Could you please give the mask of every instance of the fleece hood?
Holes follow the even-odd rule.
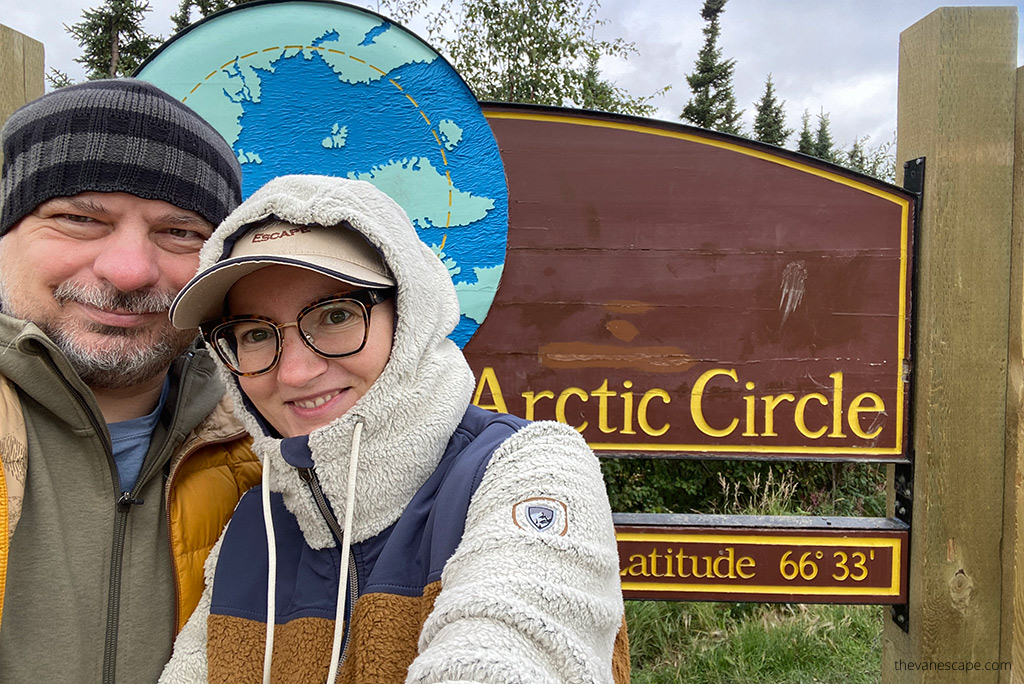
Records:
[[[445,265],[419,238],[407,215],[394,201],[367,182],[322,176],[284,176],[268,182],[231,213],[208,240],[200,254],[200,274],[228,257],[232,244],[255,224],[271,218],[298,225],[335,226],[345,222],[378,250],[396,283],[394,340],[389,360],[379,378],[347,413],[307,437],[279,438],[241,392],[237,380],[213,353],[239,417],[254,438],[253,448],[264,463],[270,490],[281,493],[290,512],[296,517],[309,545],[317,549],[335,545],[332,534],[295,466],[312,464],[333,510],[352,510],[351,544],[371,538],[397,520],[409,501],[437,466],[450,437],[468,407],[474,386],[474,377],[460,349],[448,338],[461,316],[455,291]],[[349,482],[350,461],[358,453],[354,482]],[[355,451],[352,437],[360,425]]]

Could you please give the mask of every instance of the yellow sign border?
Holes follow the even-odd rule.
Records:
[[[902,588],[901,557],[903,537],[899,536],[871,537],[836,536],[832,534],[824,534],[817,536],[730,534],[647,532],[620,532],[616,530],[616,542],[711,543],[768,545],[806,547],[810,546],[825,547],[860,547],[889,548],[892,553],[891,577],[892,581],[888,587],[825,587],[817,586],[792,589],[776,585],[705,584],[623,581],[621,586],[624,591],[657,592],[723,593],[733,595],[760,594],[787,596],[899,596]]]

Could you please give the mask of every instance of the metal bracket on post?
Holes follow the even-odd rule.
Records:
[[[893,516],[906,524],[910,530],[908,538],[908,547],[912,542],[912,526],[914,489],[914,456],[911,448],[908,462],[894,465],[894,505]],[[904,163],[904,188],[916,195],[914,210],[914,243],[916,246],[921,217],[925,172],[925,157],[920,157]],[[890,606],[891,618],[905,632],[909,632],[909,603]],[[911,288],[912,292],[917,293],[917,262],[915,258]],[[911,409],[908,416],[908,440],[913,438],[913,413]],[[914,385],[911,381],[910,388],[909,406],[914,407]],[[916,319],[916,308],[912,312],[912,321]],[[915,326],[911,324],[911,334],[915,333]]]
[[[913,466],[909,463],[895,465],[894,484],[895,494],[894,517],[910,526],[912,521],[913,503]]]
[[[890,606],[890,612],[892,620],[906,633],[909,633],[909,604],[900,604],[896,605]]]
[[[908,525],[912,531],[913,497],[913,462],[895,465],[894,478],[895,501],[894,508],[894,517]],[[891,619],[905,632],[909,632],[909,603],[890,606]],[[908,548],[912,537],[908,535]]]
[[[918,210],[920,207],[920,201],[923,193],[925,162],[925,157],[921,157],[904,162],[904,179],[903,188],[918,195]],[[919,223],[919,219],[915,215],[915,224]]]

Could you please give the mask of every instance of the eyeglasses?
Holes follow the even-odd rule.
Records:
[[[367,340],[371,308],[394,296],[394,288],[381,289],[366,289],[326,297],[313,302],[302,309],[294,322],[281,324],[267,317],[252,315],[230,316],[202,326],[203,336],[232,373],[243,377],[260,375],[271,371],[280,359],[283,343],[283,329],[294,326],[305,345],[316,354],[329,359],[351,356],[362,350]]]

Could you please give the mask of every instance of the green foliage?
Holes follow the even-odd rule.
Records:
[[[824,161],[841,164],[850,160],[852,152],[853,163],[858,164],[864,163],[863,156],[863,150],[857,142],[851,152],[837,151],[831,134],[829,114],[821,110],[817,117],[818,125],[816,131],[812,133],[809,120],[810,116],[806,109],[802,118],[802,128],[796,149],[801,153],[816,157]]]
[[[765,91],[760,101],[756,103],[756,115],[753,127],[754,138],[759,141],[778,146],[784,145],[788,137],[793,133],[793,129],[785,127],[784,101],[780,103],[776,97],[771,75],[766,78]]]
[[[815,147],[814,136],[809,125],[810,116],[809,112],[805,109],[802,119],[802,126],[797,146],[797,151],[804,154],[813,156]]]
[[[666,459],[603,459],[601,464],[610,499],[612,510],[620,512],[639,512],[656,513],[691,512],[708,500],[707,496],[717,485],[717,479],[705,463],[697,461]]]
[[[69,85],[72,85],[74,82],[66,72],[63,72],[54,67],[51,67],[49,72],[44,77],[46,81],[53,90]]]
[[[778,469],[780,475],[776,475],[777,469],[770,464],[762,482],[762,474],[759,470],[747,475],[745,482],[728,482],[723,475],[719,474],[719,484],[723,493],[721,510],[715,512],[754,515],[784,515],[796,512],[794,498],[798,485],[793,472],[788,469]]]
[[[634,45],[621,39],[608,41],[595,39],[595,30],[603,23],[597,18],[598,0],[444,0],[439,10],[427,16],[431,38],[448,57],[479,99],[563,106],[586,106],[627,114],[648,115],[655,111],[646,98],[634,98],[597,75],[597,62],[601,56],[626,57],[635,51]]]
[[[602,459],[602,467],[612,508],[616,512],[679,513],[800,514],[885,517],[885,466],[857,463],[818,462],[771,463],[755,461],[709,461],[666,459]]]
[[[374,0],[376,1],[365,3],[379,14],[394,20],[402,24],[406,24],[424,12],[427,5],[427,0]]]
[[[581,90],[581,98],[578,104],[581,108],[597,111],[614,112],[639,116],[649,116],[655,113],[655,108],[648,103],[651,97],[637,98],[630,95],[610,82],[601,78],[598,66],[598,57],[596,53],[591,53],[588,57]]]
[[[83,50],[83,55],[75,60],[86,68],[88,80],[129,76],[152,52],[160,41],[143,30],[142,23],[145,13],[151,10],[147,0],[106,0],[100,7],[83,10],[81,21],[69,27],[65,24],[64,29],[74,37]]]
[[[831,135],[830,128],[829,115],[822,110],[818,116],[818,127],[815,136],[812,155],[825,161],[832,162],[836,161],[836,156],[834,148],[834,143]]]
[[[890,183],[894,183],[896,170],[895,153],[895,132],[892,140],[870,148],[866,146],[867,136],[856,139],[850,149],[842,151],[838,154],[837,163],[854,170]]]
[[[845,154],[842,158],[845,166],[851,169],[865,174],[868,161],[863,145],[863,140],[859,138],[854,141],[852,146]]]
[[[680,118],[700,127],[735,134],[741,134],[740,118],[743,112],[736,109],[736,101],[732,82],[735,60],[724,60],[717,42],[720,32],[719,18],[727,0],[705,0],[701,14],[706,23],[704,30],[705,42],[698,55],[693,73],[685,76],[693,95],[684,107]]]
[[[627,601],[626,606],[634,684],[729,684],[831,682],[838,684],[865,684],[878,681],[883,609],[876,606],[818,606],[778,604],[676,603]]]
[[[178,11],[171,18],[176,32],[180,31],[199,19],[227,8],[243,4],[250,0],[180,0]],[[193,9],[199,16],[193,18]]]
[[[596,54],[590,54],[588,58],[581,91],[581,108],[600,111],[606,111],[615,97],[614,86],[608,82],[601,79],[598,66],[598,58]]]
[[[145,14],[151,10],[148,0],[106,0],[100,7],[83,11],[81,21],[69,27],[65,25],[65,30],[75,38],[83,50],[83,55],[75,60],[85,66],[89,80],[129,76],[153,52],[163,39],[146,33],[142,27]],[[184,29],[195,20],[229,7],[245,3],[250,0],[180,0],[178,11],[171,17],[176,32]],[[73,80],[65,73],[53,68],[46,78],[51,87],[56,88],[71,84]]]

